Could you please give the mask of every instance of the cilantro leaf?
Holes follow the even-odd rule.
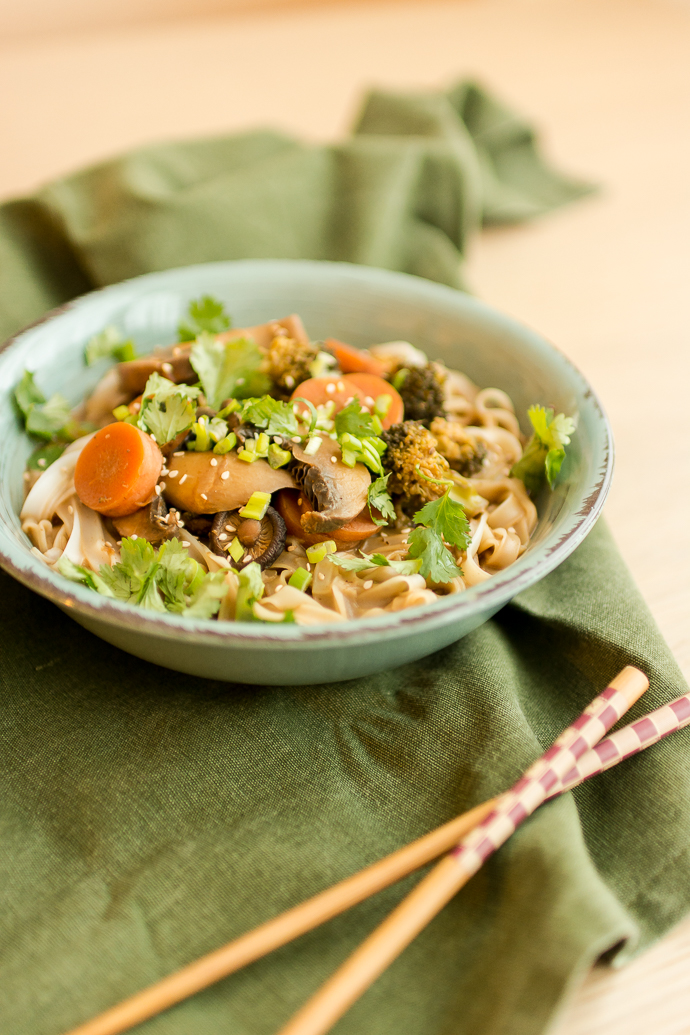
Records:
[[[417,559],[398,561],[392,561],[381,554],[377,553],[370,555],[355,556],[337,553],[327,554],[327,559],[341,568],[357,572],[365,571],[377,566],[392,567],[398,574],[407,575],[416,574],[421,569],[421,561]]]
[[[446,583],[463,573],[457,565],[446,543],[464,550],[469,544],[471,537],[469,525],[465,511],[461,504],[450,498],[450,487],[441,497],[427,503],[413,516],[419,527],[414,528],[408,539],[408,551],[411,557],[421,559],[420,574],[434,582]]]
[[[50,440],[62,433],[68,437],[75,437],[66,430],[71,420],[71,408],[69,402],[57,392],[42,404],[34,404],[30,409],[26,417],[26,431],[34,436]]]
[[[50,444],[38,446],[30,456],[27,461],[27,469],[32,470],[44,471],[61,456],[66,447],[66,443],[59,443],[51,442]]]
[[[122,362],[129,361],[136,358],[136,351],[133,341],[124,337],[113,325],[108,325],[99,333],[90,338],[85,348],[85,360],[87,365],[91,366],[99,360],[105,358],[112,358]]]
[[[262,597],[265,589],[261,575],[260,565],[254,561],[249,564],[238,573],[239,581],[239,586],[236,600],[235,617],[237,621],[256,621],[252,605]]]
[[[204,295],[200,299],[191,301],[188,308],[187,317],[181,321],[178,327],[178,336],[180,341],[193,341],[203,332],[219,334],[231,327],[231,319],[226,313],[223,303],[209,295]]]
[[[98,592],[105,596],[112,597],[115,595],[110,589],[107,583],[96,573],[79,565],[74,564],[70,559],[64,555],[58,560],[57,567],[60,573],[65,577],[71,580],[85,585],[89,588]]]
[[[148,378],[142,397],[141,408],[137,424],[141,429],[154,435],[156,441],[160,446],[170,441],[180,433],[191,428],[196,418],[193,402],[200,394],[200,389],[184,384],[177,384],[154,372]]]
[[[257,399],[249,399],[244,403],[240,412],[240,419],[257,427],[264,428],[269,436],[280,435],[291,437],[299,433],[298,423],[292,405],[282,402],[267,395]]]
[[[390,477],[390,473],[378,478],[371,483],[367,492],[367,502],[371,519],[376,524],[381,526],[395,520],[396,516],[392,500],[387,490],[387,482]],[[372,508],[376,508],[383,515],[381,520],[375,518],[372,512]]]
[[[25,419],[26,419],[34,406],[43,404],[46,400],[44,395],[35,383],[33,373],[26,369],[21,380],[14,389],[14,397],[18,407]]]
[[[218,410],[223,400],[230,398],[245,398],[266,395],[271,386],[269,378],[261,370],[264,358],[256,344],[246,339],[238,339],[228,342],[222,342],[208,333],[201,333],[192,346],[190,360],[192,366],[199,377],[209,406]]]
[[[551,489],[554,487],[565,456],[565,446],[570,443],[570,437],[576,429],[575,421],[561,413],[555,416],[553,409],[534,405],[528,410],[528,416],[535,432],[527,445],[521,458],[512,468],[511,475],[521,479],[530,493],[534,494],[538,492],[546,478]]]
[[[192,596],[183,614],[185,617],[196,618],[212,618],[218,611],[222,601],[226,595],[228,588],[225,582],[225,574],[221,571],[206,574],[197,589]]]
[[[335,415],[335,431],[338,438],[347,433],[359,438],[372,436],[376,435],[371,414],[363,409],[358,398],[354,398]]]

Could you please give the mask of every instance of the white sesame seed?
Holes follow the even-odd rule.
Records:
[[[224,541],[228,539],[228,535],[224,532],[219,534],[218,538],[219,540]]]
[[[283,444],[283,440],[281,436],[273,436],[273,442],[277,445],[281,446]]]
[[[301,506],[303,502],[303,499],[300,497],[299,496],[297,503]]]
[[[169,474],[169,471],[167,467],[163,466],[161,469],[161,475],[165,476]]]
[[[345,406],[347,406],[353,401],[354,397],[355,396],[350,396],[346,399],[345,404]]]
[[[337,457],[332,455],[330,459],[333,464],[337,463]]]
[[[206,494],[202,493],[200,493],[200,497],[204,500],[206,501],[208,500],[208,496]]]
[[[155,436],[154,433],[151,432],[150,434],[150,438],[155,442],[157,441]]]
[[[105,439],[107,439],[111,437],[109,432],[105,435]]]
[[[291,375],[286,375],[285,380],[287,387],[291,388],[295,385],[295,380],[293,376]]]
[[[325,580],[325,575],[322,571],[317,574],[317,578],[320,580]]]
[[[345,387],[344,382],[341,380],[337,382],[336,386],[338,391],[341,392],[345,391]]]
[[[161,487],[159,484],[155,486],[155,492],[157,496],[160,496],[161,494]]]
[[[172,374],[173,370],[172,364],[168,362],[164,362],[161,367],[162,371],[166,374]]]
[[[366,580],[363,584],[363,589],[366,590],[370,589],[373,585],[373,580],[369,579],[370,580]]]
[[[277,593],[283,589],[283,584],[278,584],[274,592]]]
[[[302,414],[302,418],[306,421],[310,420],[311,415],[309,411],[305,410]]]
[[[180,480],[179,484],[182,485],[185,481],[187,479],[188,475],[185,473]]]
[[[46,464],[46,459],[44,458],[39,458],[37,462],[38,466],[43,468]]]
[[[369,396],[365,396],[365,403],[370,407],[374,405],[374,401],[373,397]]]
[[[166,485],[165,481],[162,481],[159,483],[161,491],[164,491],[166,487]]]
[[[293,436],[291,440],[294,443],[299,443],[301,442],[301,438],[298,436]]]
[[[116,544],[119,548],[122,544],[122,540],[121,539],[116,541]]]
[[[245,555],[243,559],[243,563],[246,563],[251,560],[251,556],[249,553]]]
[[[172,455],[176,457],[184,456],[185,455],[185,451],[174,451]]]
[[[176,468],[175,470],[171,470],[167,472],[167,473],[170,478],[174,478],[178,476],[179,472]]]
[[[132,534],[130,538],[133,540],[137,540],[139,538],[137,534]]]
[[[69,505],[68,508],[68,512],[70,515],[74,513],[74,509],[72,505]]]
[[[221,473],[221,480],[226,480],[230,477],[230,473],[229,471],[225,471]]]
[[[216,465],[217,467],[218,460],[214,457],[213,456],[210,460],[210,465],[215,467]]]
[[[181,544],[183,548],[188,548],[192,545],[188,542],[183,540],[182,544]]]
[[[336,387],[334,383],[332,382],[328,384],[327,384],[325,389],[328,394],[332,394],[336,392]]]

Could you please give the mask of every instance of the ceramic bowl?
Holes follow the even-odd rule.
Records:
[[[275,685],[327,682],[365,675],[421,658],[470,633],[520,592],[548,574],[576,548],[592,527],[607,497],[614,455],[609,424],[592,389],[568,359],[537,334],[466,294],[419,278],[366,267],[324,262],[254,260],[206,264],[143,276],[84,296],[54,311],[7,343],[0,355],[0,564],[23,584],[51,600],[92,633],[134,655],[175,670],[228,681]],[[526,408],[535,401],[577,417],[579,423],[557,489],[538,498],[539,523],[528,549],[516,563],[482,584],[427,606],[350,623],[309,627],[189,620],[170,614],[161,616],[108,599],[62,578],[31,553],[18,516],[22,501],[22,473],[33,446],[21,428],[11,402],[11,392],[26,367],[34,371],[45,394],[60,391],[76,405],[108,369],[106,361],[87,369],[82,358],[86,341],[107,324],[115,324],[136,340],[141,352],[173,340],[177,322],[191,299],[210,293],[224,301],[236,326],[255,324],[293,312],[300,313],[312,338],[334,337],[361,346],[389,340],[409,340],[449,366],[464,371],[481,387],[495,386],[509,393],[527,433]]]

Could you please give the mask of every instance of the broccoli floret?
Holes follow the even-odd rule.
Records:
[[[420,422],[407,420],[382,431],[381,438],[385,441],[387,448],[382,457],[383,469],[391,475],[387,488],[391,494],[405,497],[411,502],[404,507],[412,513],[422,505],[443,495],[445,487],[427,479],[447,479],[449,474],[449,465],[445,458],[437,451],[435,438]]]
[[[404,404],[404,412],[407,420],[419,421],[428,428],[434,417],[445,417],[443,385],[442,376],[434,365],[430,363],[423,367],[401,368],[390,378],[392,382],[398,389]]]
[[[487,452],[486,447],[481,443],[473,440],[462,425],[457,422],[449,421],[437,416],[431,423],[430,430],[437,443],[437,449],[448,461],[452,469],[457,471],[466,478],[477,474],[482,468]]]
[[[268,373],[279,389],[289,394],[297,385],[311,377],[311,366],[317,358],[320,350],[317,344],[313,343],[306,344],[284,335],[280,335],[274,338],[268,350],[267,359]]]

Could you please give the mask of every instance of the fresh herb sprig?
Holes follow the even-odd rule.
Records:
[[[454,578],[462,575],[462,571],[457,565],[448,546],[454,546],[461,550],[466,549],[471,539],[470,527],[464,508],[450,497],[451,485],[442,496],[425,504],[413,517],[417,525],[408,536],[408,552],[411,557],[421,559],[420,573],[433,582],[441,584],[450,582]]]
[[[200,299],[191,301],[186,315],[178,326],[178,337],[181,342],[193,341],[204,332],[211,334],[219,334],[231,327],[231,320],[222,302],[209,295],[204,295]]]
[[[530,493],[535,494],[539,491],[546,480],[550,488],[554,488],[565,457],[565,446],[569,444],[576,427],[575,421],[561,413],[554,416],[554,410],[533,404],[528,411],[528,416],[534,430],[521,458],[512,468],[511,475],[521,479]]]

